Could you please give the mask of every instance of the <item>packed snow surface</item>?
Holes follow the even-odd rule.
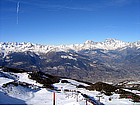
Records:
[[[38,86],[42,86],[42,84],[36,82],[35,80],[29,79],[29,74],[25,73],[18,73],[14,75],[18,76],[18,81],[23,82],[30,84],[32,84]]]
[[[52,85],[56,88],[54,90],[48,89],[43,87],[42,84],[38,83],[35,81],[29,78],[29,74],[27,73],[9,73],[9,78],[7,77],[0,77],[0,104],[14,104],[41,105],[52,105],[53,103],[54,95],[55,93],[55,104],[58,105],[83,105],[87,104],[85,98],[80,94],[82,93],[90,96],[95,98],[95,100],[99,100],[99,96],[100,98],[100,102],[106,105],[127,105],[136,104],[129,99],[121,99],[119,98],[119,94],[115,94],[115,93],[111,96],[107,96],[97,91],[91,91],[87,90],[83,87],[84,88],[77,88],[77,86],[81,85],[85,86],[85,87],[90,85],[70,79],[62,79],[57,83],[56,83]],[[18,81],[21,83],[27,83],[33,86],[24,86],[21,84],[15,86],[14,84],[10,84],[10,82],[15,82],[13,81]],[[7,87],[3,87],[4,84],[7,84]],[[92,104],[88,102],[88,106]],[[14,80],[11,78],[15,77],[15,79]]]
[[[0,86],[4,85],[4,84],[14,81],[14,80],[8,78],[2,77],[0,77]]]

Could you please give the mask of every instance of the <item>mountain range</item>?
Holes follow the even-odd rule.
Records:
[[[30,71],[41,71],[50,74],[84,81],[93,82],[103,81],[106,82],[113,82],[113,83],[125,80],[140,80],[140,41],[134,42],[124,42],[119,40],[113,39],[107,39],[103,42],[96,42],[89,40],[82,44],[60,45],[45,45],[29,43],[20,43],[0,42],[0,66],[3,67],[17,68]]]

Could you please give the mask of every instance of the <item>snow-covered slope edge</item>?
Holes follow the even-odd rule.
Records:
[[[86,105],[84,104],[92,105],[91,103],[86,101],[84,97],[81,95],[85,94],[106,105],[109,104],[109,105],[118,104],[138,104],[140,101],[139,91],[138,90],[133,93],[125,89],[125,90],[120,89],[118,86],[113,86],[109,84],[105,83],[94,83],[96,84],[86,83],[70,79],[51,76],[43,73],[37,72],[18,72],[16,69],[16,72],[10,71],[10,68],[8,71],[4,71],[0,68],[0,104],[22,104],[35,105],[33,104],[40,105],[52,105],[53,103],[53,96],[55,92],[55,104],[58,105]],[[34,75],[36,77],[36,81],[34,77]]]

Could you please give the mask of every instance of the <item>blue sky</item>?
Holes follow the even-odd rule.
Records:
[[[0,0],[0,42],[30,42],[44,44],[63,44],[82,43],[88,40],[99,41],[103,41],[107,38],[114,38],[130,42],[140,40],[140,0]],[[18,1],[20,4],[19,8],[17,7]],[[16,21],[18,16],[18,22]]]

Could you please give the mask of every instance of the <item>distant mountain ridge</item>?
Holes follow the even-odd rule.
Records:
[[[133,47],[140,48],[140,41],[132,42],[124,42],[120,40],[114,39],[107,39],[103,42],[96,42],[89,40],[88,39],[85,43],[81,44],[62,45],[45,45],[29,43],[30,42],[26,43],[27,42],[19,43],[1,42],[0,43],[0,48],[1,52],[5,53],[12,52],[24,52],[28,51],[37,52],[41,53],[41,52],[45,53],[44,52],[48,53],[47,52],[52,50],[59,51],[67,51],[72,50],[79,51],[87,49],[99,49],[110,50],[123,49],[127,47]]]
[[[61,45],[44,45],[29,43],[0,43],[0,66],[4,66],[8,67],[19,68],[32,71],[37,70],[51,74],[80,80],[92,82],[103,81],[111,81],[111,82],[124,80],[129,79],[140,80],[140,41],[134,42],[124,42],[119,40],[113,39],[107,39],[103,42],[96,42],[88,40],[84,44]]]

